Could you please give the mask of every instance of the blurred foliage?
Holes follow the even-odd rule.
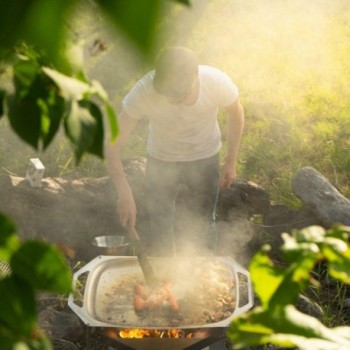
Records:
[[[38,50],[43,50],[49,59],[59,71],[67,74],[72,73],[71,64],[66,58],[62,49],[67,45],[68,24],[74,15],[78,15],[75,11],[81,0],[52,0],[48,2],[44,0],[30,0],[25,2],[18,0],[9,2],[1,2],[0,7],[0,60],[7,58],[15,46],[24,42]],[[116,27],[121,28],[127,38],[136,45],[145,56],[151,53],[156,41],[156,28],[161,12],[162,5],[166,0],[130,0],[126,1],[120,0],[87,0],[92,6],[96,5],[96,12],[105,14]],[[190,5],[188,0],[173,0],[171,1]]]
[[[75,159],[79,164],[85,152],[103,158],[103,147],[105,135],[104,124],[104,115],[107,119],[110,140],[114,141],[118,134],[116,115],[106,92],[98,81],[89,81],[84,71],[81,48],[68,42],[68,23],[74,12],[74,7],[80,1],[44,0],[31,0],[25,1],[0,2],[0,76],[11,70],[4,85],[0,87],[0,119],[6,115],[8,123],[4,127],[10,126],[16,135],[33,148],[45,151],[52,143],[63,124],[66,137],[70,140],[74,148]],[[53,349],[48,337],[38,329],[38,319],[36,301],[36,294],[39,290],[63,294],[71,293],[71,272],[63,256],[54,246],[37,240],[21,242],[16,234],[16,228],[10,219],[0,214],[0,259],[2,263],[8,263],[11,270],[10,274],[0,274],[0,339],[1,349],[46,349]],[[122,28],[126,36],[138,47],[145,58],[149,58],[155,38],[155,30],[162,0],[146,1],[140,0],[118,1],[97,0],[94,4],[99,6],[100,12],[106,12],[112,23]],[[183,3],[188,1],[177,1]]]
[[[38,241],[31,241],[21,242],[16,234],[16,226],[11,220],[0,214],[0,262],[9,264],[10,274],[0,275],[0,310],[0,339],[1,349],[52,349],[51,344],[46,335],[39,330],[36,303],[36,292],[41,291],[49,291],[55,293],[66,294],[71,291],[71,273],[63,255],[54,247],[46,243]]]
[[[160,28],[166,22],[170,24],[164,44],[182,42],[197,51],[202,62],[220,67],[232,77],[239,87],[247,121],[242,139],[239,176],[256,182],[265,187],[274,201],[297,207],[299,204],[290,192],[290,179],[301,166],[312,166],[329,178],[345,195],[350,195],[350,18],[347,3],[335,1],[339,7],[328,4],[322,17],[313,6],[318,6],[318,1],[307,6],[301,0],[283,2],[251,0],[248,5],[246,1],[193,1],[191,6],[176,7],[163,18],[163,7],[168,0],[43,0],[0,2],[0,172],[24,175],[28,160],[36,151],[47,167],[46,176],[100,176],[105,174],[101,159],[92,155],[102,156],[101,132],[105,132],[101,122],[102,114],[108,114],[112,140],[117,136],[114,113],[105,89],[88,77],[84,69],[83,52],[85,43],[77,43],[76,18],[81,15],[81,8],[92,7],[93,15],[90,23],[104,23],[106,18],[112,26],[119,28],[136,49],[132,56],[140,56],[139,61],[150,62],[159,39]],[[318,322],[296,311],[293,305],[298,293],[310,283],[310,274],[317,260],[330,261],[329,274],[348,284],[348,247],[343,251],[345,229],[338,228],[326,233],[314,227],[291,238],[286,237],[285,249],[288,266],[286,269],[273,264],[266,251],[259,252],[250,265],[255,287],[263,305],[235,322],[229,332],[237,345],[275,342],[287,346],[314,346],[318,338],[322,346],[332,346],[341,341],[348,345],[349,328],[329,330]],[[34,242],[22,245],[14,234],[15,226],[7,218],[0,217],[0,258],[10,263],[15,274],[0,280],[0,336],[3,349],[12,348],[20,337],[31,349],[50,349],[47,338],[37,331],[34,292],[38,289],[68,292],[68,276],[59,254],[51,247]],[[119,91],[118,100],[132,83],[134,76],[121,87],[117,84],[123,65],[102,67]],[[141,126],[126,155],[131,156],[144,155],[145,129]],[[97,50],[107,51],[110,44],[113,48],[115,37],[105,44],[99,40]],[[127,55],[117,55],[112,58],[119,63],[131,59]],[[190,5],[190,0],[175,0],[173,3]],[[310,43],[316,41],[320,47],[310,51]],[[83,17],[78,22],[86,28]],[[16,312],[7,317],[16,306]],[[93,62],[98,64],[99,54]],[[224,115],[219,122],[225,124]],[[26,143],[16,137],[17,133]],[[16,135],[9,133],[10,127]]]
[[[235,319],[230,326],[228,334],[234,349],[242,349],[252,345],[266,344],[271,343],[281,346],[309,350],[346,349],[350,347],[350,327],[343,327],[327,328],[318,320],[297,310],[295,306],[301,293],[308,287],[317,283],[312,273],[316,266],[321,261],[327,262],[329,275],[342,283],[350,284],[350,265],[349,228],[336,226],[326,231],[322,227],[312,226],[302,230],[293,232],[292,235],[284,234],[282,250],[284,257],[284,266],[274,264],[269,255],[268,247],[264,247],[253,258],[250,265],[250,271],[255,291],[261,304],[253,310]]]
[[[27,143],[38,150],[41,146],[44,151],[50,144],[57,133],[62,121],[67,136],[74,146],[76,159],[78,163],[85,152],[103,157],[104,132],[103,127],[103,113],[108,119],[112,141],[117,135],[116,117],[113,109],[109,103],[107,94],[98,83],[78,80],[62,74],[50,68],[43,66],[35,59],[31,59],[29,55],[18,59],[13,66],[13,77],[14,93],[7,92],[5,106],[11,127],[18,136]]]
[[[83,154],[88,153],[103,158],[103,145],[105,136],[103,115],[107,117],[111,141],[115,140],[118,134],[115,111],[109,101],[108,95],[99,82],[88,80],[84,70],[84,64],[82,48],[78,43],[69,42],[69,22],[78,15],[77,10],[80,1],[54,1],[49,4],[45,1],[28,1],[21,7],[17,1],[0,4],[0,60],[8,62],[12,67],[12,86],[0,87],[0,117],[7,115],[11,126],[17,135],[34,148],[44,150],[49,146],[63,123],[66,136],[73,143],[77,165],[81,161]],[[147,60],[151,57],[156,39],[156,29],[164,0],[154,0],[145,2],[141,0],[119,1],[96,0],[89,3],[96,7],[95,12],[102,14],[115,26],[121,28],[126,37],[138,48],[143,57]],[[176,1],[182,3],[189,3],[186,1]]]

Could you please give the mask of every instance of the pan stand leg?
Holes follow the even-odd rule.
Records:
[[[86,327],[86,335],[85,339],[86,345],[86,350],[92,350],[91,345],[91,336],[94,332],[94,328],[92,327]]]

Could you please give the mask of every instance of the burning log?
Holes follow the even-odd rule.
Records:
[[[309,167],[306,167],[299,170],[294,176],[292,180],[292,188],[293,192],[321,221],[326,228],[338,223],[345,225],[350,225],[350,201],[346,198],[324,177],[313,168]]]

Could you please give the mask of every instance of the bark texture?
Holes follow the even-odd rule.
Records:
[[[318,171],[311,167],[305,167],[297,171],[292,180],[292,188],[293,192],[305,205],[311,211],[318,217],[325,227],[329,227],[337,223],[345,225],[350,225],[350,201],[345,197],[322,175]]]

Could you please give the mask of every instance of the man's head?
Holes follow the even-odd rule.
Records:
[[[188,94],[195,80],[198,76],[198,61],[193,51],[184,47],[172,47],[165,50],[160,56],[156,65],[155,74],[153,84],[154,88],[158,93],[167,97],[180,99]]]

